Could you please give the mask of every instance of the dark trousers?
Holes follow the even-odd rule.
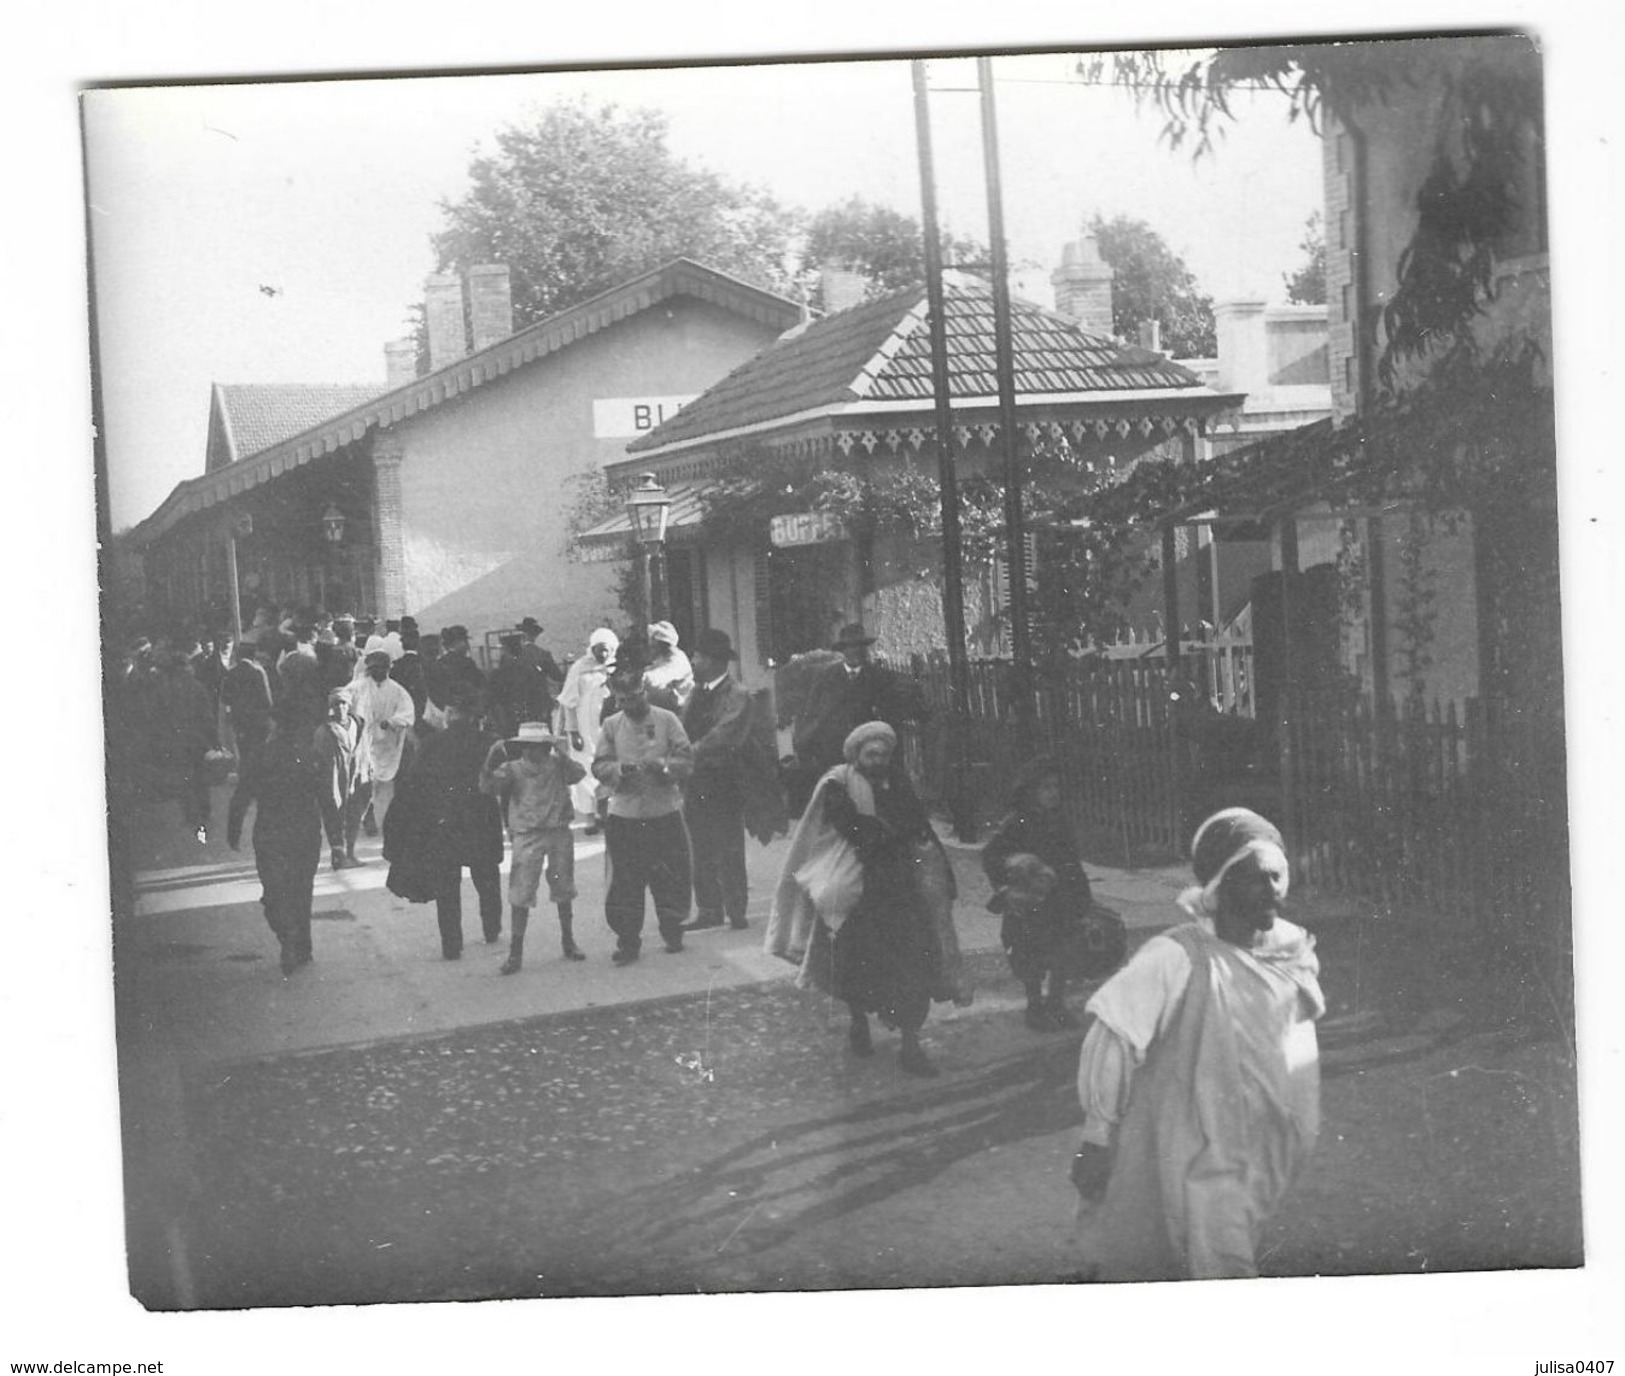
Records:
[[[208,826],[210,818],[210,789],[204,747],[177,752],[172,758],[170,766],[174,789],[179,802],[185,826],[190,830]]]
[[[681,944],[683,925],[690,913],[691,877],[689,838],[680,811],[649,819],[634,819],[609,815],[603,824],[611,876],[605,902],[605,916],[620,949],[636,952],[641,946],[646,890],[652,895],[660,936],[669,944]]]
[[[707,799],[696,796],[686,805],[684,815],[692,845],[694,901],[699,919],[725,917],[734,925],[745,924],[748,897],[742,800],[733,799]]]
[[[436,887],[436,911],[444,956],[460,954],[463,946],[461,890],[463,865],[442,866],[438,873]],[[487,941],[494,941],[500,936],[503,911],[500,878],[500,861],[468,865],[471,878],[477,893],[483,934]]]
[[[370,799],[370,784],[358,783],[345,800],[344,807],[340,807],[335,799],[324,795],[321,801],[322,820],[329,847],[353,856],[362,816]]]
[[[262,902],[268,924],[277,938],[285,956],[298,961],[308,960],[312,954],[311,920],[317,852],[313,847],[308,858],[279,858],[260,862],[258,867],[263,889]]]

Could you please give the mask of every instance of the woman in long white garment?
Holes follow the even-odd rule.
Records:
[[[590,633],[588,650],[570,665],[559,699],[564,729],[568,736],[573,757],[587,768],[587,775],[572,787],[572,800],[576,810],[589,819],[588,834],[596,833],[602,827],[597,805],[599,785],[590,768],[600,734],[602,707],[608,692],[608,674],[619,644],[617,634],[608,628],[601,627]]]

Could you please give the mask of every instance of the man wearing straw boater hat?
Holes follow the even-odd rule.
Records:
[[[563,751],[564,738],[552,734],[546,722],[528,720],[518,725],[517,734],[490,747],[478,779],[481,792],[506,797],[506,826],[511,848],[509,877],[510,947],[501,974],[516,974],[522,967],[525,935],[542,876],[546,876],[550,898],[557,908],[564,959],[584,960],[573,939],[573,900],[575,896],[571,786],[584,777],[585,768]]]

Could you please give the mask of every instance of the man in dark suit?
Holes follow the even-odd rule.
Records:
[[[683,725],[694,749],[694,771],[685,789],[684,813],[691,840],[696,915],[685,930],[719,927],[726,920],[734,929],[745,929],[748,897],[745,857],[744,773],[751,732],[750,695],[729,673],[729,662],[736,657],[729,635],[721,630],[705,629],[696,637],[692,658],[695,685],[682,714]]]
[[[792,748],[802,767],[814,779],[843,759],[843,744],[852,730],[869,721],[881,720],[898,729],[904,720],[921,715],[912,704],[911,686],[898,672],[870,660],[870,648],[876,638],[867,634],[860,623],[847,623],[832,646],[842,654],[843,659],[824,670],[812,682],[804,708],[793,723]]]

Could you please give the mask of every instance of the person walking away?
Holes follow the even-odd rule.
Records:
[[[904,721],[923,715],[906,681],[894,670],[871,660],[871,648],[876,638],[866,633],[861,623],[845,624],[832,646],[843,658],[819,672],[810,685],[804,707],[792,726],[792,750],[806,773],[819,775],[842,762],[845,739],[858,725],[880,719],[900,731]]]
[[[514,736],[493,745],[486,757],[479,780],[481,792],[506,797],[506,821],[511,853],[509,875],[510,947],[501,974],[514,974],[521,970],[530,909],[534,906],[541,878],[546,875],[550,898],[557,910],[564,959],[575,961],[586,959],[573,939],[574,859],[570,789],[586,772],[583,766],[563,753],[564,739],[553,734],[547,722],[531,721],[520,723]]]
[[[321,814],[330,849],[332,870],[358,866],[356,842],[365,801],[365,759],[362,724],[350,712],[350,691],[347,686],[330,689],[328,697],[329,717],[314,733],[314,746],[324,783],[321,795]]]
[[[590,766],[601,732],[604,705],[608,695],[609,664],[617,652],[618,638],[613,630],[601,626],[590,633],[587,651],[572,662],[559,697],[563,725],[575,758],[586,766],[588,773],[572,790],[575,809],[589,820],[584,834],[592,835],[601,830],[602,817],[607,808],[608,792],[590,774]]]
[[[232,850],[239,849],[243,825],[251,805],[255,810],[252,835],[256,869],[262,885],[262,903],[268,925],[279,941],[281,970],[285,977],[312,961],[311,922],[314,877],[319,863],[322,834],[321,807],[323,775],[311,733],[297,708],[282,706],[273,716],[270,734],[262,748],[244,763],[228,812],[227,841]]]
[[[1010,811],[983,848],[982,865],[995,893],[988,909],[1002,915],[1001,938],[1013,975],[1022,983],[1027,999],[1026,1024],[1036,1032],[1078,1028],[1078,1022],[1065,1005],[1067,977],[1066,960],[1077,925],[1093,906],[1092,891],[1061,803],[1061,775],[1052,763],[1040,760],[1024,770],[1012,791]]]
[[[694,687],[693,670],[689,658],[679,647],[679,634],[670,621],[659,621],[648,626],[649,662],[646,669],[645,679],[652,701],[658,704],[663,701],[662,694],[669,694],[676,704],[669,709],[680,713]]]
[[[260,748],[269,733],[272,698],[270,683],[263,667],[259,662],[253,644],[244,642],[233,647],[233,665],[222,682],[221,699],[227,722],[232,735],[239,767]]]
[[[1192,839],[1192,868],[1196,882],[1178,901],[1191,920],[1152,937],[1085,1005],[1097,1020],[1082,1044],[1077,1086],[1086,1121],[1071,1175],[1080,1195],[1079,1241],[1086,1266],[1102,1281],[1256,1276],[1259,1231],[1314,1148],[1319,1118],[1319,1080],[1315,1020],[1325,1012],[1312,936],[1279,915],[1290,881],[1281,834],[1269,821],[1245,808],[1231,808],[1208,817]]]
[[[407,846],[419,850],[432,880],[443,958],[459,960],[463,949],[461,884],[463,868],[467,868],[477,893],[483,934],[488,945],[501,937],[502,909],[500,870],[503,857],[502,813],[495,797],[481,790],[481,775],[495,739],[479,728],[474,693],[466,688],[453,694],[446,705],[447,726],[424,741],[403,781],[399,805],[406,815],[385,829],[385,855],[393,862]]]
[[[375,829],[382,830],[393,799],[396,779],[401,770],[407,737],[415,721],[415,711],[407,690],[389,677],[391,658],[380,637],[374,637],[367,642],[364,674],[352,694],[351,711],[364,722],[362,769],[370,790],[370,808]]]
[[[876,721],[857,726],[844,743],[844,763],[831,768],[820,780],[793,837],[769,921],[765,949],[800,964],[799,986],[817,988],[847,1003],[850,1021],[847,1044],[854,1055],[865,1058],[873,1053],[869,1014],[901,1033],[898,1067],[908,1074],[929,1077],[939,1074],[918,1040],[933,999],[969,1000],[950,988],[943,941],[919,876],[928,852],[940,858],[935,868],[950,874],[925,811],[895,757],[896,733],[888,723]]]
[[[219,746],[215,705],[209,693],[195,678],[188,655],[173,651],[153,693],[153,714],[155,757],[179,803],[186,826],[201,845],[207,841],[210,816],[210,797],[206,755]]]
[[[696,683],[682,715],[683,727],[693,747],[693,772],[684,789],[684,818],[692,845],[695,916],[685,929],[691,931],[719,927],[725,922],[737,930],[747,927],[748,889],[745,856],[744,789],[742,775],[751,728],[749,693],[729,675],[729,662],[736,657],[729,635],[709,627],[697,636],[693,661]]]
[[[332,618],[333,643],[328,647],[324,668],[324,681],[329,688],[347,686],[361,671],[360,654],[355,642],[356,628],[353,613],[341,612]]]
[[[523,640],[517,633],[500,638],[501,659],[490,679],[490,718],[488,723],[492,730],[505,737],[512,737],[522,722],[542,721],[552,726],[553,698],[543,671],[533,659],[523,655]]]
[[[442,653],[426,673],[426,692],[425,719],[438,726],[445,724],[448,706],[454,696],[472,703],[471,711],[477,716],[483,716],[487,708],[487,678],[471,657],[469,634],[465,626],[453,625],[442,629],[441,636]]]
[[[421,641],[414,622],[411,626],[406,626],[399,632],[401,652],[391,663],[390,677],[406,689],[413,702],[417,723],[421,724],[427,703],[427,670],[421,654]]]
[[[546,684],[549,700],[549,710],[540,719],[551,721],[552,705],[561,689],[566,675],[553,655],[540,644],[539,637],[545,628],[532,616],[527,616],[517,624],[516,631],[521,637],[521,657],[541,673]]]
[[[308,725],[313,729],[327,716],[327,697],[325,676],[316,654],[314,622],[306,620],[297,624],[294,631],[294,645],[279,659],[277,671],[281,684],[277,699],[303,715]]]
[[[689,839],[682,816],[680,785],[691,773],[694,753],[677,715],[649,703],[643,664],[622,654],[611,682],[620,709],[605,722],[594,757],[593,774],[612,790],[604,830],[611,878],[605,902],[606,921],[618,939],[612,962],[623,966],[640,958],[646,891],[652,896],[657,925],[669,953],[682,951],[683,927],[689,915],[692,882]]]

